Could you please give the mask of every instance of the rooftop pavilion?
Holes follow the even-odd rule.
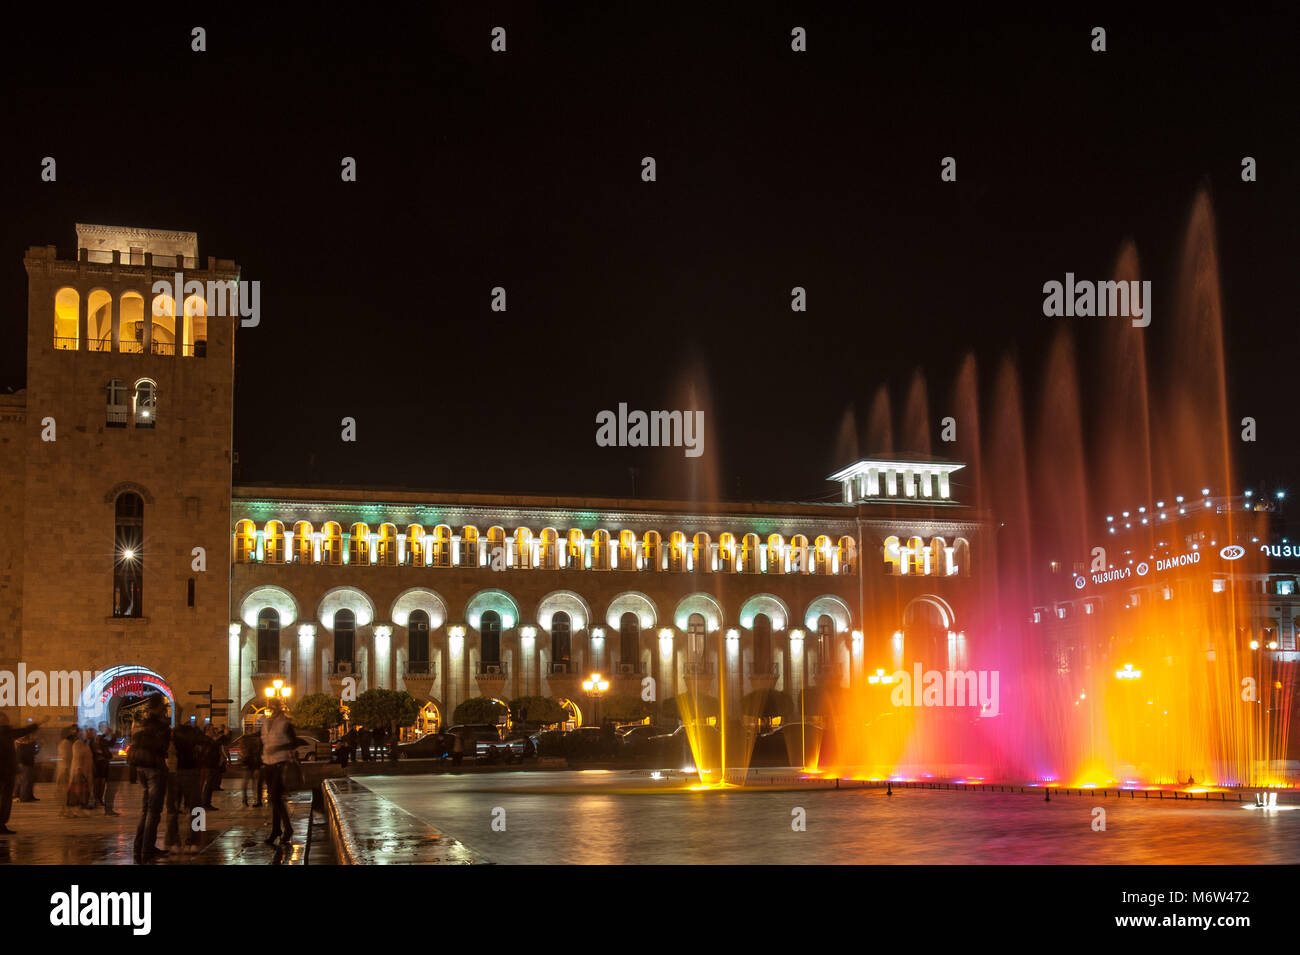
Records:
[[[845,503],[895,498],[946,501],[952,501],[949,475],[965,467],[962,463],[938,460],[919,461],[877,458],[861,460],[829,476],[827,480],[839,482],[843,485],[843,499]]]

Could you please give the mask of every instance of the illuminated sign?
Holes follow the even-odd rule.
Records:
[[[1245,555],[1245,548],[1239,545],[1228,545],[1222,548],[1219,553],[1224,560],[1233,561],[1237,560]]]
[[[1261,544],[1259,548],[1261,553],[1274,558],[1300,558],[1300,544],[1291,544]]]

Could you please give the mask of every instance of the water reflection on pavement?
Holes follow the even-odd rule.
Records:
[[[1239,803],[1152,802],[1094,794],[1056,798],[1048,804],[1035,795],[961,791],[899,790],[889,797],[879,790],[751,792],[733,790],[634,794],[609,791],[646,783],[627,774],[521,772],[457,776],[364,777],[361,782],[416,816],[499,863],[630,864],[860,864],[864,863],[1205,864],[1300,863],[1300,811],[1269,813],[1245,811]],[[1106,831],[1093,831],[1094,806],[1106,810]],[[796,807],[806,810],[806,832],[791,829]],[[494,809],[505,809],[505,831],[493,831]],[[1296,794],[1287,792],[1282,799],[1294,803]]]

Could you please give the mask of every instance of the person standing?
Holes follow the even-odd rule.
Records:
[[[69,776],[68,806],[77,815],[85,815],[92,806],[93,756],[87,739],[91,734],[90,728],[80,729],[73,727],[72,746],[72,759]]]
[[[93,764],[92,809],[96,806],[102,808],[105,815],[119,815],[111,807],[111,799],[108,785],[113,741],[107,734],[108,727],[107,723],[100,723],[98,734],[91,734],[89,741]]]
[[[271,846],[280,838],[284,846],[290,845],[293,839],[292,824],[289,816],[286,796],[284,773],[287,765],[294,758],[298,743],[294,727],[281,700],[273,698],[270,702],[271,714],[263,725],[263,759],[266,769],[268,796],[272,810],[272,830],[266,843]]]
[[[36,757],[39,751],[39,745],[34,738],[25,738],[17,746],[18,774],[18,781],[15,796],[20,802],[40,801],[34,794],[35,772]],[[0,755],[1,762],[4,755]],[[37,722],[34,726],[40,726]]]
[[[363,727],[359,732],[358,737],[360,748],[360,759],[364,762],[369,762],[371,758],[371,747],[373,735],[370,729]]]
[[[75,814],[71,807],[72,794],[70,789],[71,773],[73,758],[73,744],[77,731],[75,726],[65,729],[57,747],[57,768],[55,777],[56,797],[59,808],[58,812],[61,817],[67,817]]]
[[[167,816],[164,843],[170,853],[182,852],[182,839],[180,835],[180,816],[184,814],[187,833],[183,841],[185,848],[192,852],[197,851],[200,837],[193,827],[195,807],[201,805],[200,786],[200,761],[203,757],[205,733],[192,724],[183,722],[176,727],[172,739],[175,756],[175,766],[169,774],[166,799]]]
[[[242,794],[244,807],[248,806],[248,790],[251,783],[254,788],[254,807],[262,807],[262,771],[263,767],[262,752],[263,747],[260,731],[256,730],[244,735],[241,741],[240,756],[243,772],[243,781]]]
[[[0,836],[14,833],[7,826],[10,817],[19,762],[15,747],[15,740],[23,738],[36,731],[43,721],[32,723],[20,729],[10,728],[8,715],[0,712]]]
[[[142,785],[141,812],[134,843],[133,860],[136,864],[148,862],[164,854],[156,849],[156,840],[165,794],[167,753],[171,742],[171,729],[165,714],[165,705],[163,695],[155,692],[147,698],[144,719],[134,730],[128,760],[133,776]]]

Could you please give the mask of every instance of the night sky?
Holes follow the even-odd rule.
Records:
[[[640,494],[817,500],[858,434],[865,453],[867,411],[879,386],[891,389],[896,413],[918,368],[928,381],[933,442],[962,356],[973,349],[986,384],[1003,354],[1016,354],[1032,408],[1056,321],[1042,316],[1042,284],[1070,272],[1107,279],[1121,241],[1132,237],[1160,303],[1167,303],[1195,190],[1206,183],[1217,215],[1231,416],[1256,416],[1261,438],[1238,457],[1246,480],[1285,484],[1300,474],[1300,428],[1295,409],[1298,231],[1295,17],[1265,3],[1226,14],[1138,16],[1123,7],[1011,27],[913,6],[910,22],[798,4],[624,5],[449,3],[190,16],[169,5],[41,12],[9,32],[1,100],[8,133],[0,158],[5,220],[0,255],[0,385],[23,385],[26,287],[21,255],[29,245],[55,244],[71,258],[77,221],[197,231],[201,254],[232,258],[261,286],[262,325],[237,335],[235,443],[242,481],[610,495]],[[692,387],[706,413],[706,453],[599,448],[593,438],[600,409],[686,409]],[[1085,389],[1100,321],[1075,325]],[[1160,364],[1177,329],[1155,316],[1148,351]],[[1197,387],[1163,365],[1154,374],[1159,388]],[[957,157],[958,182],[940,182],[940,157]],[[359,442],[341,443],[339,419],[356,417]],[[1090,52],[1090,29],[1107,27],[1107,53]],[[41,158],[57,157],[57,183],[40,182]],[[790,289],[807,288],[808,312],[790,312]],[[808,29],[808,53],[790,51],[792,27]],[[341,157],[357,158],[358,182],[340,181]],[[191,52],[190,28],[207,28],[207,53]],[[1259,181],[1241,182],[1240,159],[1257,158]],[[490,289],[506,287],[508,312],[490,311]],[[658,182],[641,182],[641,157],[656,158]],[[507,29],[507,53],[490,51],[492,27]]]

